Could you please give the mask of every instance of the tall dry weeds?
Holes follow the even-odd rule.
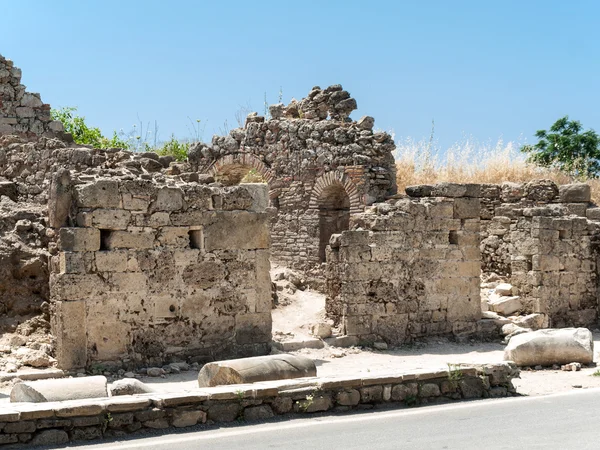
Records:
[[[564,184],[574,182],[571,178],[565,174],[556,170],[543,168],[527,163],[523,154],[519,150],[520,145],[511,142],[505,143],[500,139],[495,145],[481,145],[469,139],[454,145],[444,152],[432,141],[416,141],[409,138],[396,143],[397,149],[395,154],[397,175],[398,192],[403,192],[407,186],[421,184],[432,184],[440,182],[479,183],[525,182],[537,179],[549,179],[559,184]],[[587,180],[592,189],[592,199],[594,203],[600,202],[600,180]]]

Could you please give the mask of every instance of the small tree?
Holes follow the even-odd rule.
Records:
[[[535,135],[539,140],[537,144],[523,146],[520,150],[529,155],[527,161],[543,167],[552,167],[564,172],[573,178],[581,180],[592,178],[598,178],[600,174],[600,136],[592,129],[582,132],[582,124],[577,121],[571,121],[566,116],[556,121],[551,127],[549,131],[543,130],[537,131]]]

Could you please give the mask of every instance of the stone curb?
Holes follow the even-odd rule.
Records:
[[[61,444],[71,441],[90,440],[122,436],[147,428],[186,427],[209,421],[216,423],[238,420],[259,420],[287,413],[342,412],[356,408],[365,409],[384,403],[412,406],[442,399],[455,400],[511,396],[515,393],[511,380],[518,375],[518,370],[511,362],[497,364],[449,366],[446,370],[422,370],[403,373],[374,374],[367,376],[337,376],[306,378],[204,388],[174,393],[155,393],[107,398],[45,403],[11,403],[0,411],[0,444],[23,444],[23,446]]]

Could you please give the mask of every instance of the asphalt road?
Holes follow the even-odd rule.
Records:
[[[305,450],[322,449],[330,450],[343,449],[461,449],[534,449],[538,448],[575,449],[600,449],[600,389],[589,389],[548,396],[490,400],[388,411],[370,411],[349,415],[332,415],[226,428],[222,428],[100,444],[68,447],[89,450],[105,450],[146,449],[150,450],[221,449],[301,449]]]

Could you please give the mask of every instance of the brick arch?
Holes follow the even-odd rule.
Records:
[[[221,169],[229,165],[233,165],[237,164],[251,167],[257,170],[258,173],[265,179],[268,184],[271,184],[274,178],[273,171],[266,166],[262,161],[255,156],[249,153],[236,153],[224,156],[213,163],[208,169],[207,173],[210,175],[215,176],[219,173]]]
[[[350,213],[358,213],[364,210],[363,202],[361,202],[359,193],[354,183],[345,173],[338,171],[330,171],[317,178],[314,185],[309,205],[309,209],[315,210],[319,208],[319,200],[324,190],[328,187],[334,185],[341,185],[348,196],[350,203]]]

